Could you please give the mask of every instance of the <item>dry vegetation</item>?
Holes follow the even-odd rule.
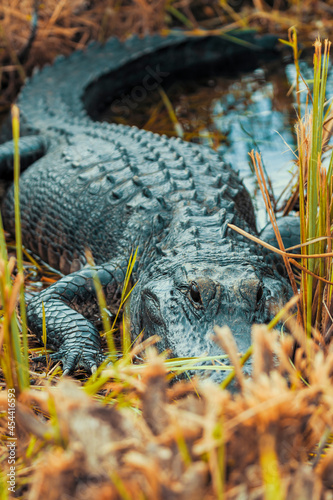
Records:
[[[72,380],[59,380],[57,372],[43,374],[30,372],[31,387],[21,377],[19,369],[3,355],[2,366],[7,382],[11,378],[17,390],[16,421],[17,451],[16,474],[16,496],[30,500],[49,499],[198,499],[281,499],[324,500],[333,499],[333,450],[330,444],[330,435],[333,424],[333,360],[331,335],[326,334],[333,320],[329,320],[326,332],[319,324],[311,339],[297,323],[289,318],[290,335],[281,335],[265,326],[253,327],[253,379],[243,377],[236,347],[230,338],[225,347],[234,364],[240,391],[236,396],[206,381],[193,380],[169,385],[168,365],[149,346],[145,354],[147,364],[141,367],[132,363],[134,351],[116,365],[92,377],[83,384]],[[149,31],[158,31],[178,25],[193,31],[200,26],[213,30],[240,25],[257,26],[266,31],[285,33],[292,24],[297,25],[303,39],[312,42],[319,28],[323,38],[333,25],[333,1],[292,1],[278,10],[262,0],[245,3],[241,11],[234,10],[224,2],[139,0],[123,2],[103,0],[91,2],[79,0],[46,0],[40,4],[37,37],[27,60],[22,66],[19,59],[29,37],[33,0],[1,0],[0,13],[1,107],[6,109],[18,90],[24,78],[35,66],[50,62],[60,53],[67,54],[85,45],[92,39],[104,40],[112,35],[123,37],[135,32],[142,35]],[[0,339],[8,351],[11,345],[9,320],[19,296],[20,277],[11,288],[8,281],[9,271],[13,269],[13,261],[8,262],[1,246],[0,275],[0,290],[5,312]],[[8,425],[6,384],[2,383],[0,394],[0,430],[3,440],[0,446],[0,463],[4,473],[0,479],[0,499],[10,497],[7,489],[8,451],[6,444]],[[331,286],[326,283],[315,296],[318,305],[318,293],[330,306]],[[332,211],[331,195],[326,198],[325,213]],[[306,302],[300,316],[307,326]],[[228,334],[217,329],[217,337],[225,338]],[[301,145],[307,141],[305,135],[299,135]],[[310,284],[304,273],[303,283]]]
[[[138,379],[130,366],[118,371],[118,379],[106,382],[96,402],[73,381],[65,380],[44,386],[44,390],[30,389],[21,394],[16,408],[18,461],[17,468],[18,496],[29,500],[74,498],[125,499],[263,499],[333,499],[333,454],[329,447],[323,458],[322,453],[333,424],[333,357],[329,349],[323,350],[312,340],[303,341],[293,368],[288,360],[294,345],[289,337],[279,340],[277,331],[268,336],[266,327],[254,327],[254,379],[240,379],[241,392],[235,396],[206,381],[179,382],[170,388],[167,384],[165,364],[152,350],[148,352],[148,364]],[[4,390],[0,395],[0,407],[6,411],[7,395]],[[2,422],[2,432],[6,432],[6,418]],[[291,386],[286,382],[286,373],[290,376]],[[113,403],[103,405],[103,399]]]
[[[228,3],[224,0],[128,0],[124,1],[110,0],[44,0],[2,0],[0,4],[0,110],[6,108],[13,100],[26,75],[29,75],[35,66],[42,66],[46,63],[51,63],[58,54],[68,54],[74,50],[81,49],[91,40],[104,41],[111,36],[125,38],[134,33],[141,35],[177,27],[185,28],[192,32],[200,28],[210,30],[229,29],[233,27],[257,27],[265,32],[285,34],[290,26],[295,26],[305,42],[313,42],[319,31],[323,38],[329,37],[333,23],[333,1],[303,0],[268,0],[246,0],[242,1],[232,0]],[[36,39],[27,60],[20,64],[19,58],[27,43],[31,28],[31,22],[34,6],[38,6],[38,29]],[[241,9],[231,7],[241,3]]]

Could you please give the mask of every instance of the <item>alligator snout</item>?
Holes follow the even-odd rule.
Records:
[[[213,341],[215,326],[230,328],[240,353],[245,353],[251,345],[251,328],[254,323],[264,323],[270,321],[281,298],[287,299],[288,287],[268,269],[258,268],[244,261],[224,265],[201,263],[189,263],[177,269],[172,268],[171,272],[158,275],[158,279],[151,279],[151,273],[141,288],[137,287],[133,292],[140,295],[140,301],[134,294],[134,301],[138,306],[131,317],[140,317],[144,319],[146,337],[156,334],[161,338],[159,345],[160,350],[168,350],[173,357],[221,356],[223,349]],[[213,380],[220,381],[225,377],[226,372],[217,370],[208,372]],[[142,322],[133,325],[139,333],[143,326]],[[250,363],[244,368],[248,374],[251,370]]]

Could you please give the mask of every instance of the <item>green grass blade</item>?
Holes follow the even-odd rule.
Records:
[[[47,341],[47,334],[46,323],[45,308],[43,300],[42,302],[42,340],[44,348],[44,354],[46,357],[46,361],[48,361],[47,346],[46,347]]]
[[[113,331],[111,328],[110,318],[108,312],[107,304],[101,283],[98,277],[97,270],[93,274],[93,281],[95,289],[103,325],[103,329],[105,333],[107,341],[110,358],[113,363],[116,361],[116,350],[113,335]],[[94,261],[91,253],[87,251],[86,254],[87,261],[90,266],[94,267]]]
[[[23,266],[22,237],[21,230],[20,206],[19,195],[20,158],[19,155],[19,110],[17,106],[13,105],[12,110],[12,124],[14,147],[14,195],[15,217],[15,226],[16,246],[17,264],[18,272],[24,279]],[[23,381],[23,387],[29,387],[29,372],[28,351],[27,328],[26,310],[24,292],[24,288],[22,284],[20,292],[20,311],[22,322],[23,357],[22,359]]]
[[[260,462],[264,486],[265,496],[265,500],[283,500],[285,497],[282,486],[277,455],[275,449],[273,436],[267,432],[261,435],[259,444],[260,454]]]

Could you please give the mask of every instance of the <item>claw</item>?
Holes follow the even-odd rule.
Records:
[[[74,351],[70,351],[64,348],[64,345],[61,350],[49,355],[48,358],[52,361],[58,361],[60,360],[63,366],[63,372],[62,377],[67,376],[78,368],[82,368],[89,371],[93,374],[97,371],[98,366],[107,358],[103,353],[90,353],[92,352],[84,353],[77,349]],[[46,363],[46,356],[42,355],[32,359],[35,363],[42,362]]]
[[[75,351],[73,353],[73,351],[69,354],[65,353],[62,357],[63,372],[63,376],[65,376],[73,372],[77,367],[77,363],[80,356],[80,353]]]

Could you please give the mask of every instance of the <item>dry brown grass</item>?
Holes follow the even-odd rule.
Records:
[[[111,36],[126,37],[133,33],[143,34],[148,31],[158,31],[164,27],[164,18],[165,0],[155,0],[151,2],[143,0],[135,0],[119,7],[121,3],[108,0],[101,0],[89,3],[85,0],[47,0],[40,4],[37,35],[28,59],[22,68],[18,71],[18,58],[29,37],[31,18],[34,8],[34,0],[3,0],[0,5],[0,52],[1,74],[1,86],[3,90],[0,101],[0,106],[4,106],[13,99],[22,81],[23,74],[29,74],[35,66],[42,66],[46,63],[51,63],[58,54],[69,55],[73,50],[81,49],[91,40],[98,40],[102,42]]]
[[[236,12],[226,2],[217,0],[129,0],[125,1],[109,0],[95,0],[91,2],[84,0],[46,0],[42,2],[35,0],[1,0],[0,7],[0,109],[5,110],[14,99],[24,80],[25,75],[29,75],[35,66],[42,66],[46,63],[51,63],[58,54],[68,54],[77,49],[81,49],[91,40],[104,41],[111,36],[125,38],[134,33],[142,35],[176,26],[193,30],[202,27],[208,30],[212,30],[227,26],[232,27],[257,27],[263,31],[284,34],[291,25],[296,26],[299,33],[305,35],[304,40],[313,41],[319,32],[323,38],[330,35],[333,24],[333,0],[323,1],[306,0],[302,1],[290,0],[288,8],[278,9],[286,3],[282,1],[245,0],[240,11]],[[31,18],[35,2],[39,5],[39,16],[37,36],[27,61],[20,65],[19,57],[29,38]]]

